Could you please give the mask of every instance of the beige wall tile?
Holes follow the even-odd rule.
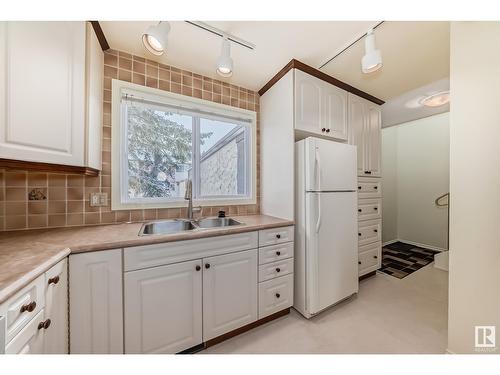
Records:
[[[42,201],[29,201],[28,204],[28,213],[29,215],[36,214],[47,214],[48,210],[48,204],[46,200]]]
[[[27,216],[25,215],[10,215],[5,217],[5,230],[8,230],[23,229],[27,227]]]
[[[67,225],[71,226],[72,225],[83,225],[84,223],[84,214],[82,213],[76,213],[74,214],[67,214]]]
[[[40,228],[47,227],[48,221],[48,216],[46,215],[28,215],[28,228]]]
[[[48,177],[46,173],[29,173],[28,176],[28,187],[46,187],[48,183]]]
[[[5,188],[5,200],[8,201],[27,201],[27,189],[25,188],[19,188],[21,187],[13,188],[9,187]]]
[[[50,215],[49,213],[48,218],[48,226],[51,227],[61,227],[66,226],[66,215],[64,214],[58,214]]]
[[[67,202],[65,201],[55,201],[52,200],[48,201],[48,213],[51,214],[62,214],[66,212],[66,208]]]
[[[16,171],[14,172],[6,172],[5,175],[5,186],[8,187],[22,187],[26,186],[27,180],[27,173],[25,172],[20,172]]]
[[[27,203],[25,202],[6,202],[5,205],[5,214],[8,215],[26,215],[27,211]]]

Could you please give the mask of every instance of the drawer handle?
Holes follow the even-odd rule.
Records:
[[[379,188],[376,186],[374,186],[374,190],[377,190]]]
[[[378,256],[376,255],[372,256],[376,259],[378,259]]]
[[[58,284],[58,283],[60,279],[60,277],[58,276],[56,276],[52,278],[49,278],[48,282],[49,286],[51,284]]]
[[[378,207],[374,207],[374,210],[377,211],[378,209]]]
[[[326,132],[329,133],[330,131],[330,129],[326,129]]]
[[[370,174],[373,172],[369,171],[364,171],[365,174]]]
[[[38,326],[38,330],[44,329],[48,329],[49,328],[51,324],[51,320],[50,319],[46,319],[45,321],[40,322]]]
[[[362,212],[362,209],[358,209],[358,212]]]
[[[200,271],[201,269],[200,265],[196,265],[195,269],[197,270],[195,271]]]
[[[358,190],[361,190],[363,188],[360,186],[358,186]]]
[[[281,255],[281,252],[280,251],[276,251],[276,255],[279,256]]]
[[[276,298],[280,298],[280,293],[277,293],[275,294]]]
[[[210,264],[208,263],[206,263],[205,266],[206,269],[209,269],[210,268]]]
[[[279,272],[281,271],[280,268],[276,268],[276,272],[280,273]]]
[[[276,238],[279,239],[281,238],[281,235],[280,234],[276,234]]]
[[[27,304],[23,305],[22,306],[20,310],[21,313],[26,312],[24,311],[30,312],[34,311],[36,307],[36,302],[34,301],[31,302]]]
[[[376,229],[372,230],[376,233],[379,231]]]
[[[361,265],[361,261],[358,261],[358,264]]]
[[[361,236],[361,233],[358,233],[358,236]]]

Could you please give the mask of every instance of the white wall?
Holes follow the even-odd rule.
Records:
[[[446,208],[437,208],[434,202],[437,197],[449,191],[449,112],[409,122],[382,130],[383,145],[382,150],[383,159],[382,176],[384,202],[383,207],[383,238],[384,242],[394,239],[422,244],[432,248],[447,249],[448,225],[448,213]]]
[[[500,67],[500,22],[452,22],[451,28],[450,69],[451,106],[450,149],[450,185],[451,189],[450,234],[449,301],[448,347],[451,352],[462,353],[475,352],[474,334],[476,325],[496,325],[496,345],[500,347],[500,243],[499,239],[500,219]]]

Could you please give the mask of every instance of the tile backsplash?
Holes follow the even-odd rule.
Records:
[[[102,171],[98,177],[0,169],[0,231],[24,229],[102,224],[183,217],[187,215],[185,208],[112,211],[110,205],[103,207],[90,207],[89,202],[90,194],[94,192],[108,193],[108,203],[111,192],[111,79],[118,79],[181,94],[245,109],[257,111],[257,195],[260,191],[259,148],[259,97],[256,92],[224,82],[170,66],[165,65],[120,51],[107,50],[104,56],[104,80],[102,142]],[[253,205],[203,207],[202,216],[216,215],[218,210],[224,209],[229,215],[258,214],[260,199],[258,195],[257,204]]]

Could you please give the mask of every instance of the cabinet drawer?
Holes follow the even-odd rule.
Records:
[[[358,260],[358,268],[360,276],[369,272],[379,269],[381,265],[381,242],[376,243],[364,246],[363,249],[364,251],[359,253]]]
[[[293,258],[289,258],[284,260],[259,266],[259,282],[268,280],[285,275],[289,274],[293,272],[294,265]]]
[[[264,230],[259,230],[259,246],[265,246],[272,245],[280,243],[289,242],[294,240],[294,228],[292,225],[287,227],[275,228]]]
[[[381,197],[381,180],[378,178],[374,178],[358,177],[358,198],[376,198]]]
[[[287,242],[289,243],[277,244],[279,245],[269,246],[263,247],[259,249],[259,264],[264,264],[288,258],[293,257],[294,251],[294,242]]]
[[[124,272],[186,261],[257,248],[258,244],[258,232],[251,232],[213,237],[171,242],[158,244],[133,247],[124,250]]]
[[[284,276],[260,283],[259,284],[259,319],[260,319],[269,315],[287,308],[293,305],[293,274]]]
[[[363,245],[368,244],[374,242],[381,241],[381,218],[376,220],[371,220],[363,221],[358,223],[358,245]]]
[[[9,343],[5,348],[5,354],[44,354],[43,345],[45,332],[46,330],[42,328],[39,330],[38,325],[44,321],[44,311],[42,308],[34,317]],[[49,327],[46,329],[50,329],[50,325]]]
[[[45,276],[43,274],[29,284],[0,306],[0,315],[5,316],[6,324],[6,344],[36,315],[43,309],[45,303],[44,294],[44,286]]]
[[[381,219],[382,209],[381,198],[376,199],[360,199],[358,203],[358,221],[361,221],[373,219]]]

